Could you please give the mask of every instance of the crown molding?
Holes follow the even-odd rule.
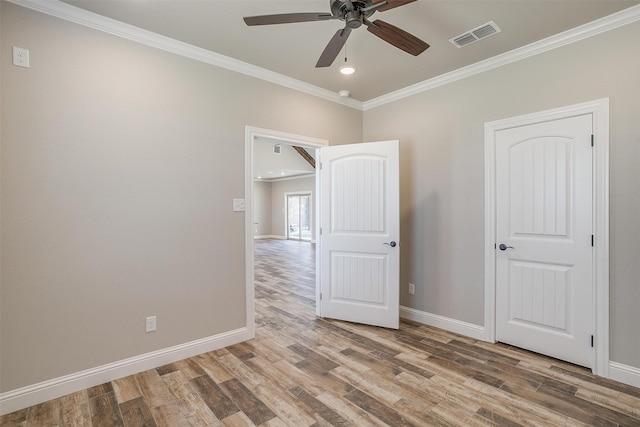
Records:
[[[363,102],[363,111],[364,111],[420,93],[512,63],[600,34],[640,20],[640,5],[636,5],[613,14],[549,37],[533,43],[441,75],[367,101]]]
[[[476,63],[418,83],[364,102],[349,98],[341,97],[336,93],[302,81],[226,56],[99,15],[57,0],[6,0],[15,4],[46,14],[152,47],[205,63],[223,68],[253,77],[314,96],[361,111],[364,111],[411,96],[524,59],[606,32],[640,20],[640,5],[633,6],[624,10],[530,44]]]
[[[336,93],[302,81],[220,54],[146,30],[91,12],[57,0],[6,0],[17,5],[106,33],[201,62],[216,66],[253,77],[362,111],[362,102],[354,99],[341,97]]]

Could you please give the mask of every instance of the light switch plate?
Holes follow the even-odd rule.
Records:
[[[236,212],[244,212],[245,210],[245,199],[233,199],[233,211]]]
[[[145,331],[148,332],[152,332],[156,331],[157,323],[157,317],[155,316],[148,316],[150,317],[146,317],[145,325],[146,327]]]

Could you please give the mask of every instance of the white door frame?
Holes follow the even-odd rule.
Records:
[[[246,126],[245,131],[245,258],[245,308],[246,312],[245,323],[249,338],[255,338],[255,303],[254,274],[254,247],[253,224],[253,184],[254,180],[253,167],[254,155],[253,151],[254,143],[258,140],[268,140],[288,145],[305,147],[315,149],[329,145],[329,141],[315,138],[297,135],[279,131]],[[317,200],[318,190],[318,169],[316,169],[316,218],[319,218],[319,204]],[[319,301],[319,274],[316,274],[316,301]],[[317,219],[314,225],[315,235],[319,236],[319,227]],[[316,269],[318,270],[318,258],[316,254]],[[316,303],[316,315],[320,306]],[[315,254],[320,252],[318,246]]]
[[[609,378],[609,99],[605,98],[593,101],[545,111],[485,123],[484,129],[485,157],[484,161],[485,175],[485,309],[484,317],[485,335],[486,341],[495,342],[496,334],[496,245],[495,145],[495,134],[500,130],[580,115],[593,114],[593,131],[595,143],[593,151],[593,226],[595,241],[593,260],[593,279],[595,324],[594,355],[595,359],[593,365],[595,375]]]

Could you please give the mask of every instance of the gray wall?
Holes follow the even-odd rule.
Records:
[[[271,209],[272,203],[272,186],[271,182],[261,181],[254,181],[253,190],[254,190],[253,203],[254,216],[253,217],[254,236],[268,236],[272,235],[272,213]]]
[[[244,131],[248,125],[329,140],[333,145],[362,139],[362,112],[230,71],[203,64],[0,1],[2,57],[1,108],[1,184],[2,228],[0,393],[86,369],[242,327],[245,321],[244,260],[244,215],[232,212],[232,199],[244,197]],[[11,45],[30,49],[31,69],[11,66]],[[144,334],[144,318],[157,315],[158,332]]]
[[[244,126],[249,125],[330,140],[332,145],[364,140],[400,139],[401,154],[402,264],[402,305],[476,324],[483,324],[483,122],[609,96],[611,100],[611,360],[640,368],[639,313],[640,297],[640,191],[640,68],[637,44],[640,34],[639,23],[362,113],[288,89],[140,45],[0,1],[2,57],[1,107],[1,221],[0,393],[6,391],[244,326],[244,224],[242,214],[232,212],[231,201],[244,195]],[[32,67],[27,70],[9,65],[11,45],[30,49]],[[144,316],[158,315],[158,332],[144,334]],[[416,296],[408,299],[405,285],[410,281],[417,285]]]
[[[364,112],[364,140],[400,139],[401,172],[401,238],[402,242],[401,281],[401,304],[420,310],[479,325],[483,325],[484,265],[484,215],[483,126],[486,122],[602,98],[610,97],[610,360],[640,368],[640,224],[640,68],[640,22],[586,40]],[[416,284],[415,296],[407,295],[408,282]]]

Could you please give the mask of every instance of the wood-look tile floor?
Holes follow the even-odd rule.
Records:
[[[256,240],[256,339],[110,382],[4,416],[0,420],[2,426],[408,426],[585,426],[640,426],[640,389],[593,376],[588,370],[501,344],[489,344],[405,320],[398,331],[315,318],[314,246],[307,242]]]

